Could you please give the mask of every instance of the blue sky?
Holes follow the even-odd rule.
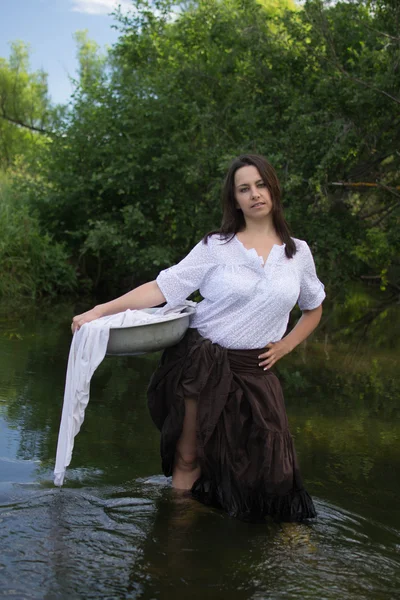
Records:
[[[77,71],[76,46],[72,35],[78,30],[87,29],[90,38],[94,40],[102,47],[114,44],[118,34],[112,27],[114,20],[108,15],[118,3],[124,10],[130,6],[130,0],[0,0],[0,57],[9,58],[10,42],[20,40],[29,43],[31,50],[31,70],[43,69],[48,75],[49,92],[54,102],[62,103],[67,101],[71,93],[69,75],[74,76]]]

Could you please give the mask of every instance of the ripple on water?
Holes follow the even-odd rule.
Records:
[[[293,598],[302,598],[301,592],[311,598],[322,598],[333,599],[340,598],[352,600],[361,598],[372,599],[394,598],[400,585],[399,561],[394,551],[396,542],[400,536],[400,532],[386,527],[344,510],[322,502],[316,502],[319,518],[309,529],[309,541],[302,525],[283,526],[284,535],[279,535],[274,547],[279,549],[271,560],[276,567],[279,560],[288,566],[288,571],[298,583],[287,587],[284,594],[276,597],[286,597],[289,592]]]
[[[162,598],[187,599],[190,589],[190,600],[209,598],[228,598],[232,600],[262,599],[393,600],[400,589],[399,555],[400,533],[324,502],[317,502],[319,517],[314,524],[254,525],[240,522],[173,491],[161,477],[133,481],[123,486],[107,487],[47,489],[39,485],[14,486],[12,497],[0,505],[3,550],[0,560],[0,597],[41,598]]]

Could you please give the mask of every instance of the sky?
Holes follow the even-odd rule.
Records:
[[[130,0],[0,0],[0,57],[9,59],[11,41],[22,40],[31,46],[31,70],[43,69],[48,75],[49,93],[54,103],[66,103],[73,89],[68,76],[75,76],[77,72],[76,45],[72,35],[77,31],[87,29],[89,38],[95,40],[101,47],[110,46],[117,40],[118,32],[111,27],[115,22],[110,13],[119,3],[124,11],[130,7]]]

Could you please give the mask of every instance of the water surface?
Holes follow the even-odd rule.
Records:
[[[160,472],[158,435],[149,418],[145,395],[147,382],[158,356],[107,358],[93,377],[90,401],[82,429],[76,439],[73,457],[63,489],[53,488],[52,478],[70,336],[65,318],[54,312],[50,317],[30,318],[28,322],[3,318],[0,328],[0,597],[17,599],[131,598],[156,599],[259,599],[378,600],[400,598],[400,476],[399,386],[395,353],[365,354],[313,344],[288,356],[280,366],[290,423],[306,484],[315,501],[319,517],[312,524],[245,524],[175,493]]]

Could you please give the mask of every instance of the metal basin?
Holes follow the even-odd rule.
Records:
[[[178,343],[183,337],[189,325],[190,317],[195,312],[195,308],[191,307],[185,307],[182,312],[176,315],[176,318],[163,322],[151,323],[123,328],[111,328],[106,354],[111,356],[115,355],[119,356],[124,355],[138,355],[158,351]],[[145,312],[152,313],[158,309],[152,308],[150,309],[145,309]]]

